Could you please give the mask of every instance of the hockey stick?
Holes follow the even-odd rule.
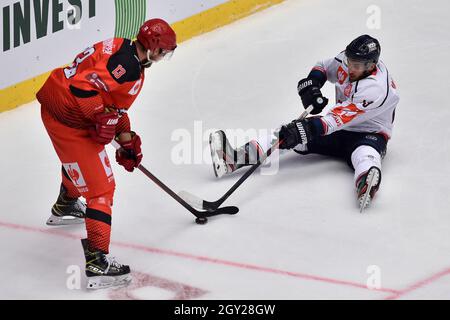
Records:
[[[207,222],[207,218],[213,216],[223,214],[227,214],[232,215],[236,214],[239,210],[239,208],[234,206],[229,206],[220,208],[218,207],[212,210],[204,211],[199,211],[194,208],[190,205],[183,199],[168,187],[141,164],[140,163],[137,167],[140,171],[155,183],[168,194],[196,217],[196,223],[203,224]],[[120,145],[117,141],[113,140],[111,143],[117,150],[121,149]]]
[[[179,196],[184,199],[193,206],[205,210],[214,212],[225,201],[263,162],[279,147],[280,142],[278,139],[271,147],[266,153],[263,158],[253,165],[221,198],[216,201],[212,202],[204,200],[186,191],[180,191]],[[297,120],[302,120],[306,118],[313,109],[311,104],[300,116]]]

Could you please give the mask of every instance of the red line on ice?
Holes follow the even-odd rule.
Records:
[[[352,287],[374,291],[391,293],[393,297],[405,293],[402,291],[386,288],[370,289],[364,284],[354,282],[335,279],[313,275],[276,269],[272,268],[230,261],[208,257],[167,250],[160,249],[142,245],[117,242],[112,241],[111,244],[115,246],[132,249],[140,251],[183,258],[221,265],[229,266],[244,269],[288,276],[309,280],[322,282],[332,284]],[[47,229],[27,226],[9,223],[0,222],[0,226],[2,227],[30,232],[40,233],[58,236],[73,239],[80,239],[80,235],[73,234],[55,229]]]
[[[447,275],[450,274],[450,268],[441,271],[429,277],[412,284],[405,289],[404,290],[400,290],[396,293],[385,298],[383,299],[388,300],[393,300],[412,292],[425,286],[426,286]]]

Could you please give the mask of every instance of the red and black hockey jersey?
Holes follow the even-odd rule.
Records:
[[[103,112],[106,108],[119,110],[123,115],[119,124],[118,132],[129,130],[129,121],[126,113],[140,92],[144,79],[144,72],[139,60],[135,44],[131,40],[120,38],[112,38],[96,44],[80,53],[69,66],[53,70],[46,82],[37,94],[37,99],[48,112],[56,119],[67,126],[75,128],[86,128],[92,125],[93,114]]]

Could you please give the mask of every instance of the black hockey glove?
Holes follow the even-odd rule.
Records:
[[[313,109],[310,113],[314,115],[319,114],[328,103],[328,99],[322,95],[320,89],[320,85],[319,81],[313,78],[306,78],[299,81],[297,88],[303,104],[305,110],[309,105],[313,105]]]
[[[314,135],[314,129],[311,120],[307,119],[305,120],[295,120],[288,124],[282,126],[279,132],[279,138],[281,142],[278,149],[291,149],[295,147],[299,144],[306,144],[311,141]]]

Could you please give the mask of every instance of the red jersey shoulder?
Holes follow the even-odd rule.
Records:
[[[93,87],[98,90],[106,92],[121,90],[121,85],[128,83],[133,86],[135,82],[141,79],[142,71],[139,60],[137,56],[137,50],[135,45],[131,40],[122,38],[112,38],[95,44],[77,56],[72,65],[64,69],[67,78],[71,84],[81,89],[86,90]]]
[[[98,52],[105,56],[105,58],[109,58],[111,56],[116,52],[119,50],[123,43],[126,39],[122,38],[111,38],[105,40],[101,42],[96,43],[94,46],[95,46]]]

